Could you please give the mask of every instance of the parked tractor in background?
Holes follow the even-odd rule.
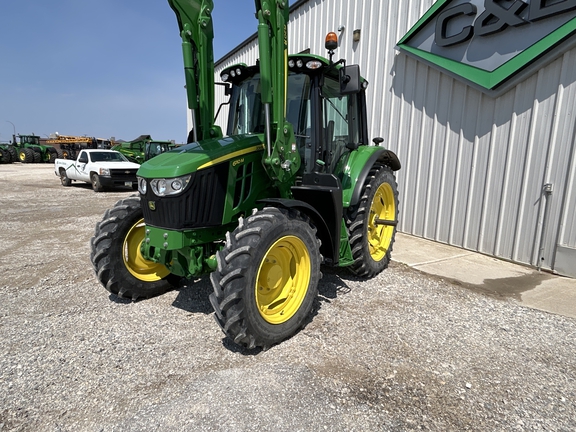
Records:
[[[59,158],[68,159],[76,159],[80,151],[84,149],[110,149],[112,146],[112,141],[93,137],[61,135],[57,133],[51,135],[50,139],[47,140],[46,143],[55,146]]]
[[[5,164],[16,162],[18,159],[18,153],[12,143],[0,143],[0,163]]]
[[[17,157],[20,162],[27,163],[54,162],[58,155],[56,150],[54,147],[40,144],[40,137],[35,135],[21,135],[19,134],[17,138],[13,135],[13,144],[17,153]]]
[[[132,141],[119,143],[113,146],[112,149],[120,152],[126,156],[131,161],[140,164],[175,147],[175,144],[171,141],[161,141],[153,140],[150,135],[142,135]]]
[[[329,59],[309,54],[288,55],[289,2],[255,0],[258,23],[259,62],[253,66],[243,64],[227,67],[220,76],[231,95],[226,137],[214,121],[213,0],[168,0],[177,17],[182,42],[187,96],[193,124],[190,144],[160,155],[142,164],[138,172],[139,196],[123,199],[106,212],[91,241],[91,258],[97,277],[106,289],[117,296],[134,300],[162,294],[178,285],[180,278],[192,279],[209,272],[214,292],[209,296],[217,322],[231,341],[246,348],[269,347],[293,335],[308,322],[317,295],[322,265],[347,268],[360,277],[371,278],[386,268],[390,262],[398,216],[398,191],[394,173],[401,165],[395,153],[380,146],[383,138],[368,138],[366,99],[367,81],[360,76],[359,66],[331,60],[338,45],[337,36],[331,32],[326,39]]]

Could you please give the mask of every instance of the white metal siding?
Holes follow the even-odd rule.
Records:
[[[547,182],[554,185],[544,247],[543,268],[552,268],[556,244],[576,248],[576,155],[574,150],[576,103],[576,49],[569,51],[537,72],[503,95],[495,99],[425,64],[395,50],[395,44],[433,4],[433,0],[383,1],[353,0],[310,0],[292,12],[289,28],[290,53],[296,53],[309,48],[313,54],[327,55],[323,46],[326,33],[344,26],[336,56],[360,64],[362,73],[371,84],[368,90],[369,130],[371,137],[382,136],[385,140],[383,145],[397,153],[403,165],[397,176],[401,197],[399,230],[404,232],[526,264],[537,265],[539,242],[545,206],[543,187]],[[253,64],[258,56],[256,39],[218,65],[217,75],[226,66],[240,62]],[[353,43],[352,32],[361,28],[361,42]],[[220,117],[221,126],[225,117],[224,112]]]

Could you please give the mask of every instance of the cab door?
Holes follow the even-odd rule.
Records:
[[[78,157],[75,164],[78,177],[79,180],[86,181],[90,181],[89,161],[90,161],[89,157],[89,153],[83,150]]]

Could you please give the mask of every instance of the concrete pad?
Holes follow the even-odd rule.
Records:
[[[545,281],[538,287],[522,294],[521,299],[521,303],[527,306],[541,310],[569,317],[576,318],[576,279],[560,277],[554,277]]]
[[[459,257],[474,254],[472,252],[441,243],[400,233],[397,232],[393,248],[392,259],[410,266],[414,267],[444,260],[448,260]]]
[[[400,233],[397,234],[392,256],[394,261],[400,262],[425,273],[461,283],[465,286],[498,297],[513,297],[525,306],[569,317],[576,318],[576,279],[567,278],[544,272],[539,272],[533,268],[509,262],[456,247]]]

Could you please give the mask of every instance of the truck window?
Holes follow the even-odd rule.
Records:
[[[89,159],[87,153],[83,151],[84,152],[81,152],[78,158],[78,162],[83,163],[87,163]]]

